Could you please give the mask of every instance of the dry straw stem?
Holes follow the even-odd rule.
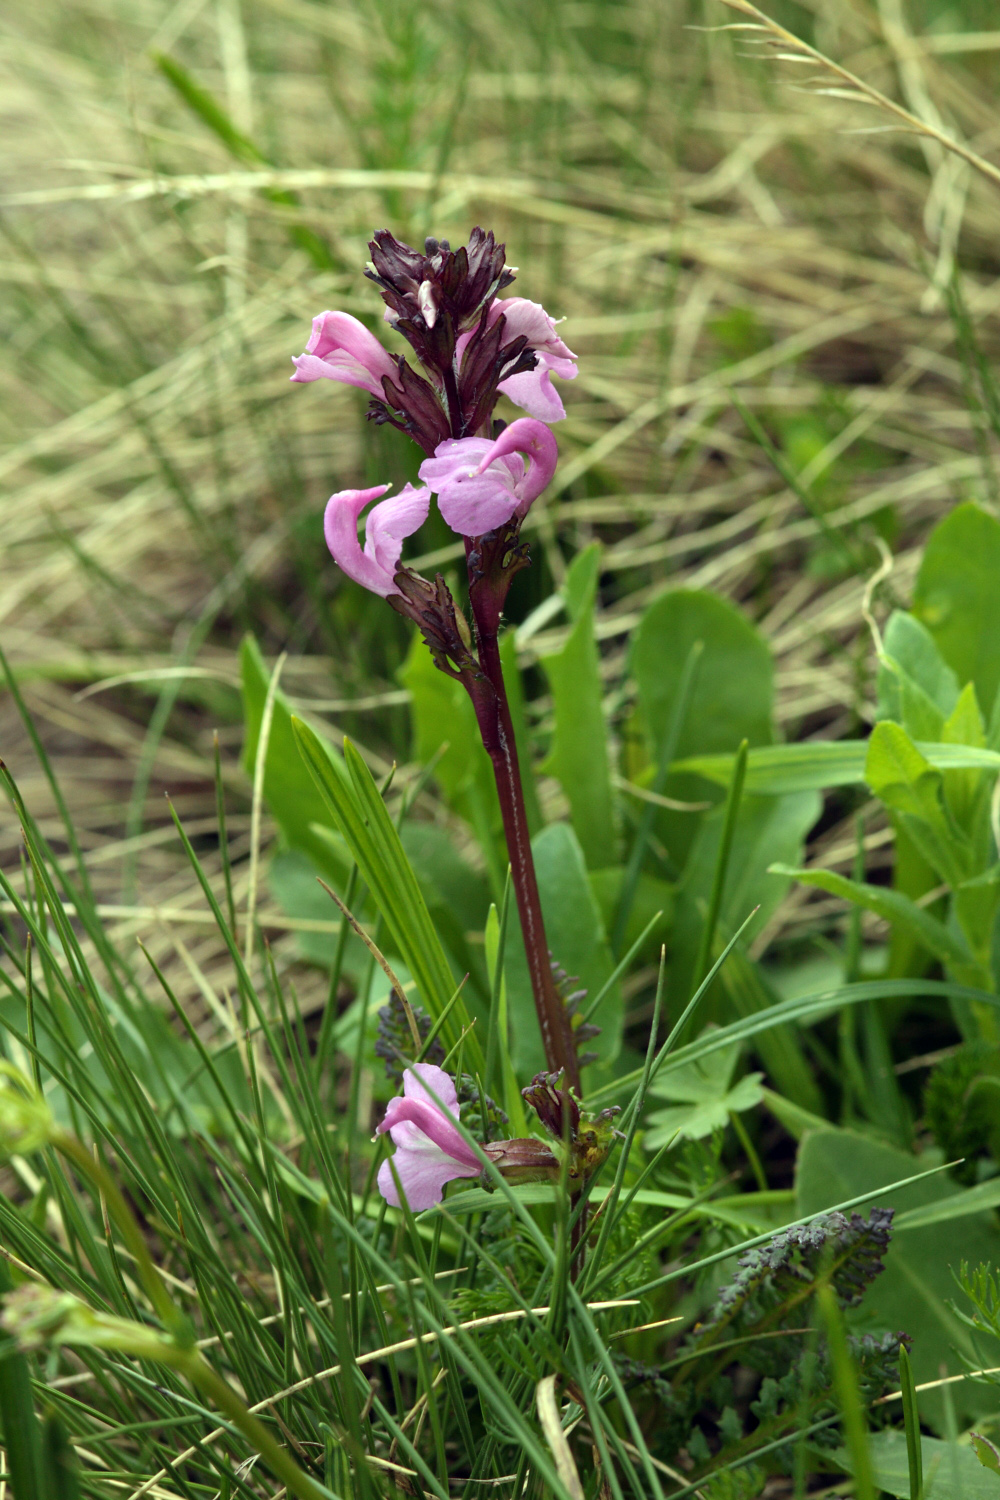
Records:
[[[549,1306],[516,1309],[472,1319],[444,1328],[439,1332],[432,1330],[356,1356],[354,1362],[359,1368],[414,1349],[421,1344],[430,1344],[459,1332],[474,1332],[530,1316],[545,1317],[551,1310]],[[254,1416],[266,1411],[284,1399],[319,1383],[336,1378],[341,1372],[342,1366],[337,1364],[310,1375],[248,1408]],[[185,1463],[197,1454],[201,1446],[217,1441],[227,1434],[228,1428],[218,1427],[201,1439],[199,1445],[192,1446],[177,1456],[175,1464]],[[604,1311],[639,1305],[637,1299],[618,1299],[585,1304],[590,1312]],[[163,1468],[131,1493],[129,1500],[139,1500],[163,1479],[168,1477],[168,1471]]]
[[[892,115],[908,128],[919,135],[926,136],[957,155],[996,184],[1000,186],[1000,168],[985,159],[930,120],[913,113],[780,25],[748,0],[721,0],[728,8],[753,17],[760,27],[789,49],[790,54],[778,54],[780,60],[812,60],[848,85],[847,92],[825,90],[833,96],[874,104]]]

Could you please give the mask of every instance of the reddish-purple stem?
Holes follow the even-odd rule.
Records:
[[[511,868],[511,874],[543,1044],[550,1071],[563,1071],[566,1085],[579,1095],[580,1081],[578,1060],[569,1017],[553,976],[543,918],[513,728],[504,682],[496,632],[478,629],[479,660],[493,692],[473,699],[483,740],[493,767]]]

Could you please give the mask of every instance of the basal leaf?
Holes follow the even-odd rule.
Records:
[[[963,939],[900,892],[884,886],[876,886],[852,880],[832,871],[817,869],[798,869],[775,865],[773,869],[805,884],[828,892],[876,914],[884,919],[903,926],[941,961],[960,971],[967,971],[974,963],[973,957]]]
[[[542,659],[552,689],[555,723],[551,749],[543,769],[559,781],[570,804],[571,820],[589,869],[614,864],[616,840],[599,656],[594,635],[594,601],[600,550],[596,543],[579,554],[571,566],[565,592],[573,624],[562,651]]]
[[[980,703],[992,707],[1000,682],[1000,612],[997,608],[997,580],[1000,575],[1000,522],[974,502],[960,504],[936,526],[928,540],[915,583],[913,612],[931,633],[941,653],[961,684],[974,681]]]
[[[960,1261],[995,1263],[1000,1252],[1000,1234],[989,1214],[964,1216],[960,1235],[946,1222],[911,1228],[896,1227],[882,1273],[867,1292],[864,1305],[868,1322],[883,1330],[909,1332],[913,1338],[911,1357],[916,1383],[937,1379],[943,1364],[950,1373],[961,1373],[964,1358],[976,1363],[974,1338],[949,1306]],[[846,1198],[901,1179],[920,1170],[920,1159],[867,1135],[833,1128],[806,1134],[800,1147],[796,1178],[798,1209],[803,1214],[817,1212]],[[939,1203],[959,1194],[959,1187],[940,1174],[897,1191],[886,1203],[900,1214]],[[966,1416],[995,1408],[993,1395],[968,1381],[952,1386],[957,1411]],[[940,1395],[931,1391],[921,1393],[921,1416],[938,1427],[943,1419]]]

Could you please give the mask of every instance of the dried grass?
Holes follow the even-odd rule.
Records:
[[[829,526],[889,528],[896,560],[889,590],[905,601],[929,525],[965,494],[995,503],[995,447],[970,403],[945,292],[957,254],[970,315],[985,349],[997,348],[999,189],[932,139],[880,128],[898,121],[806,85],[788,62],[748,56],[743,34],[721,29],[731,15],[720,5],[520,5],[323,6],[302,0],[41,1],[7,16],[0,51],[0,124],[6,159],[0,280],[7,284],[0,372],[0,637],[52,756],[116,936],[142,935],[190,998],[203,998],[219,956],[164,816],[164,789],[191,829],[207,836],[213,824],[212,729],[221,728],[240,896],[246,896],[250,788],[238,765],[234,650],[242,627],[252,623],[272,650],[291,642],[284,687],[334,726],[353,703],[375,764],[389,756],[403,696],[385,668],[351,658],[321,627],[336,576],[323,560],[318,521],[326,494],[383,466],[402,478],[404,460],[365,427],[353,392],[287,385],[288,361],[322,306],[377,312],[359,272],[372,226],[462,238],[474,221],[494,225],[522,269],[518,289],[562,316],[582,364],[559,435],[563,466],[530,527],[556,581],[572,551],[596,535],[607,544],[602,633],[610,693],[617,691],[628,634],[645,602],[666,584],[713,588],[743,605],[771,638],[778,665],[778,717],[786,736],[846,733],[871,715],[861,603],[865,578],[830,571],[817,526],[749,438],[729,393],[774,421],[840,409],[838,429],[805,463]],[[967,46],[962,34],[909,35],[898,0],[816,2],[816,42],[848,70],[988,160],[998,158],[996,33]],[[149,59],[159,49],[181,60],[278,167],[247,167],[186,110]],[[1,752],[54,837],[57,815],[7,695],[0,703]],[[320,272],[287,236],[296,222],[327,238],[337,268]],[[179,696],[159,744],[147,737],[150,704],[162,690]],[[124,807],[144,761],[152,774],[130,835]],[[6,813],[0,832],[4,860],[16,859],[17,830]],[[548,630],[525,644],[527,662],[559,638]],[[292,954],[287,922],[272,921],[277,953]],[[735,348],[740,327],[764,332],[763,347]],[[425,563],[448,564],[456,549],[428,547]],[[264,189],[296,193],[295,205],[267,199]],[[181,661],[200,676],[163,676]],[[82,687],[130,676],[84,697]]]

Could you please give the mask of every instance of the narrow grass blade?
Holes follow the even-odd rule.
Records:
[[[910,1360],[906,1346],[901,1343],[899,1350],[899,1370],[910,1485],[910,1500],[923,1500],[923,1487],[922,1444],[917,1399]]]

